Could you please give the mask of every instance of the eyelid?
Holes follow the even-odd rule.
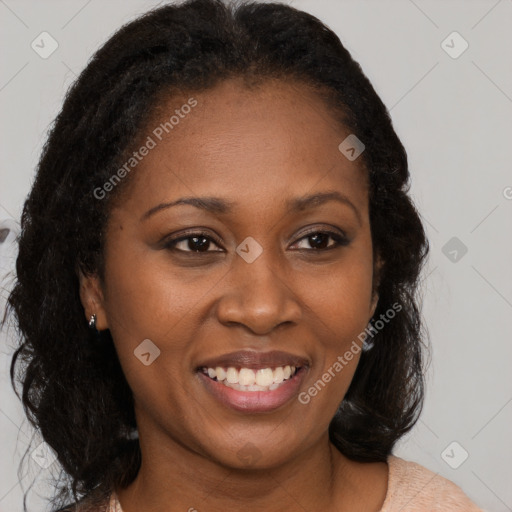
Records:
[[[336,230],[316,228],[309,231],[305,233],[296,240],[292,245],[296,245],[306,238],[311,235],[318,234],[323,234],[334,240],[334,245],[328,247],[323,249],[292,249],[294,250],[307,252],[316,253],[320,254],[330,250],[342,247],[349,245],[351,241],[346,234],[342,231]]]
[[[163,246],[173,248],[171,247],[180,242],[185,241],[191,238],[204,237],[212,240],[215,244],[221,248],[223,248],[218,236],[204,229],[198,228],[191,228],[191,229],[180,233],[176,236],[165,237],[162,242]],[[189,252],[193,253],[195,251],[185,251],[177,250],[180,252]],[[219,251],[205,251],[208,252],[221,252]]]
[[[188,253],[196,255],[198,254],[217,253],[225,251],[220,241],[218,236],[205,229],[199,228],[192,228],[183,232],[172,238],[168,237],[164,238],[163,243],[164,248],[174,250],[179,253]],[[324,252],[330,249],[342,247],[348,245],[351,241],[344,231],[333,226],[326,227],[325,225],[314,225],[309,227],[304,231],[298,235],[292,245],[294,245],[311,235],[316,234],[324,234],[329,236],[336,242],[333,246],[323,249],[292,249],[294,250],[310,252]],[[194,251],[188,251],[180,249],[176,249],[175,245],[191,238],[198,238],[204,237],[210,240],[222,250]]]
[[[342,230],[333,226],[327,225],[314,225],[309,227],[304,231],[298,235],[297,241],[309,235],[317,233],[322,233],[331,234],[348,239],[347,234]]]

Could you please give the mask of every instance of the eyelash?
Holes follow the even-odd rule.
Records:
[[[164,247],[174,252],[188,253],[196,255],[201,254],[216,253],[223,252],[218,250],[196,251],[177,249],[176,245],[181,242],[194,238],[205,238],[218,246],[222,245],[216,239],[206,232],[198,231],[199,232],[194,232],[167,242]],[[318,234],[327,235],[334,240],[335,244],[323,249],[294,249],[296,250],[320,253],[348,245],[350,242],[346,237],[338,233],[327,230],[314,230],[305,234],[294,243],[297,243],[314,235]]]

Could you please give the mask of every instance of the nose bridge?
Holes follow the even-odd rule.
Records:
[[[243,302],[249,307],[255,307],[262,310],[267,308],[274,310],[283,297],[283,291],[285,276],[283,271],[279,272],[279,262],[274,249],[270,247],[267,239],[265,248],[253,239],[249,239],[239,245],[233,267],[235,281],[240,280],[239,285],[235,287],[242,295]]]
[[[248,287],[254,292],[250,294],[244,294],[250,297],[254,297],[258,294],[264,293],[266,298],[274,300],[277,297],[271,297],[274,295],[279,295],[278,289],[283,286],[284,275],[284,271],[279,272],[279,263],[273,250],[266,248],[253,261],[245,259],[243,255],[237,254],[237,258],[235,258],[233,271],[236,272],[236,279],[242,280],[242,290]],[[246,250],[248,243],[244,246],[239,246],[239,252]],[[253,248],[249,248],[247,255],[251,255]]]
[[[246,240],[237,247],[237,254],[233,261],[228,289],[222,298],[218,312],[220,320],[227,323],[232,322],[243,324],[255,332],[266,333],[279,324],[289,321],[296,322],[300,315],[300,308],[291,283],[287,282],[289,278],[287,272],[281,267],[282,263],[275,250],[257,242],[253,239]]]

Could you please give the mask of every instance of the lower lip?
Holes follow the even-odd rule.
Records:
[[[215,397],[218,401],[227,406],[238,411],[249,413],[256,413],[272,411],[281,407],[291,400],[297,393],[306,373],[305,367],[301,367],[294,376],[286,381],[277,389],[270,391],[239,391],[226,386],[210,378],[201,371],[197,373],[204,384],[208,392]]]

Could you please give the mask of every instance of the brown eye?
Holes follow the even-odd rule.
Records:
[[[300,243],[302,241],[307,241],[311,249],[306,247],[298,248],[300,250],[314,250],[321,251],[333,249],[342,246],[346,246],[349,242],[347,238],[337,233],[326,231],[317,231],[306,235],[299,240],[296,244]],[[329,243],[329,239],[334,240],[334,243]]]
[[[213,245],[218,246],[212,238],[203,233],[194,233],[188,236],[179,238],[170,241],[164,246],[168,249],[183,252],[201,253],[214,252],[220,252],[223,250],[208,250]]]

